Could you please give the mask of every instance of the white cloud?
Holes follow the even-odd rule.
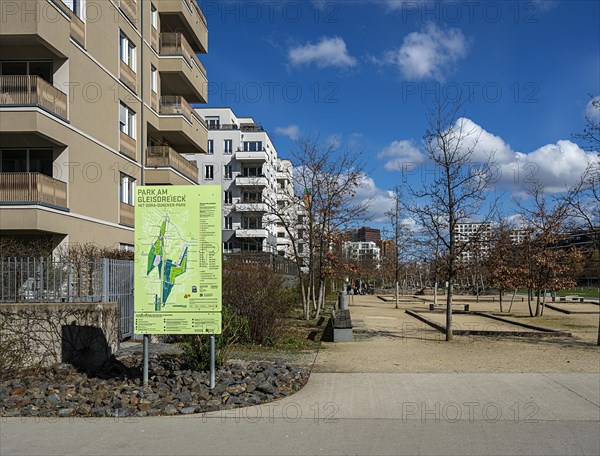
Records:
[[[387,171],[402,170],[403,165],[410,163],[413,164],[418,164],[423,162],[425,158],[424,154],[419,149],[411,140],[395,140],[378,153],[377,158],[386,160],[384,167]]]
[[[593,122],[597,124],[600,123],[600,95],[590,100],[588,103],[584,114],[586,118],[589,118]]]
[[[392,209],[393,201],[393,192],[384,190],[378,188],[373,178],[363,175],[360,186],[356,189],[354,199],[357,204],[369,201],[369,206],[366,210],[366,214],[372,222],[386,222],[389,218],[384,214]]]
[[[349,55],[346,45],[342,37],[322,37],[317,44],[309,43],[289,49],[288,56],[290,63],[295,66],[315,64],[319,68],[333,67],[340,68],[348,68],[356,66],[357,62],[355,58]]]
[[[558,1],[554,0],[533,0],[532,2],[538,10],[540,12],[546,12],[551,10],[557,7],[559,3]]]
[[[275,133],[278,134],[285,136],[294,141],[295,141],[299,138],[300,134],[300,130],[298,125],[293,124],[286,127],[278,127],[275,129]]]
[[[509,188],[516,192],[522,192],[528,184],[539,181],[544,185],[546,193],[554,193],[564,191],[566,187],[575,184],[591,161],[598,160],[594,153],[584,151],[576,144],[568,140],[560,140],[553,144],[546,144],[528,153],[513,150],[509,144],[500,137],[489,132],[468,118],[459,118],[454,126],[455,131],[462,127],[463,140],[462,147],[466,150],[472,149],[472,162],[485,162],[491,155],[499,173],[496,185]]]
[[[421,32],[412,32],[405,37],[402,46],[398,49],[387,52],[384,59],[385,63],[397,66],[404,78],[411,80],[417,80],[431,78],[441,82],[445,80],[445,75],[453,70],[456,63],[467,55],[468,43],[462,31],[456,28],[442,28],[432,23],[428,23]]]

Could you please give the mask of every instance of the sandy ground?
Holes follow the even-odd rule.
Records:
[[[546,309],[544,317],[528,318],[527,302],[518,300],[514,304],[510,314],[512,318],[550,328],[570,331],[574,337],[530,338],[471,336],[455,336],[455,340],[450,343],[445,342],[445,335],[405,313],[405,309],[428,310],[428,301],[406,297],[401,300],[400,309],[394,309],[394,302],[385,302],[374,296],[355,296],[349,305],[353,322],[355,341],[347,343],[324,343],[315,360],[314,372],[392,372],[404,373],[435,372],[460,373],[493,372],[545,373],[552,372],[600,372],[600,349],[596,346],[598,315],[569,315]],[[463,299],[471,304],[471,310],[499,313],[498,301],[477,303],[470,299]]]

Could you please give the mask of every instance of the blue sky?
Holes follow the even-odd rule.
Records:
[[[375,198],[371,216],[378,221],[386,208],[387,192],[400,180],[399,163],[423,164],[421,141],[426,125],[424,116],[436,93],[451,98],[460,90],[473,97],[466,105],[465,116],[481,134],[481,148],[497,152],[507,173],[533,169],[553,192],[574,180],[591,157],[572,143],[572,133],[582,130],[590,96],[600,96],[600,1],[412,1],[390,0],[366,1],[199,1],[209,23],[209,54],[202,57],[209,76],[209,106],[231,106],[238,115],[252,116],[270,132],[280,156],[286,157],[296,137],[319,132],[322,138],[337,137],[343,144],[361,148],[369,159],[370,172],[359,195]],[[501,185],[509,196],[522,190],[522,183],[511,175]]]

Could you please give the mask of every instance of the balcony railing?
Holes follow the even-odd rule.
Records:
[[[41,203],[63,208],[67,208],[67,184],[44,174],[38,173],[16,172],[18,173],[4,172],[0,174],[0,203]]]
[[[80,44],[85,47],[85,25],[83,21],[74,13],[70,11],[71,21],[71,29],[70,34],[72,38]]]
[[[151,27],[151,47],[156,51],[160,50],[159,49],[159,37],[160,35],[157,29],[153,27]]]
[[[136,0],[119,0],[119,7],[123,12],[130,20],[131,22],[135,23],[137,19],[137,4]]]
[[[19,75],[13,76],[5,75],[0,77],[0,106],[14,106],[33,105],[42,107],[65,119],[67,118],[67,95],[38,76]]]
[[[164,32],[160,34],[159,55],[174,55],[183,56],[186,61],[192,66],[196,64],[204,76],[206,76],[206,70],[183,34],[178,32]]]
[[[207,21],[201,9],[197,3],[196,0],[184,0],[182,1],[187,1],[195,10],[200,18],[200,19],[206,28],[208,28],[207,23]]]
[[[212,123],[214,124],[210,124],[206,127],[210,130],[238,130],[239,126],[235,124],[216,124]]]
[[[132,91],[136,92],[136,73],[124,62],[120,59],[120,80],[128,86]]]
[[[179,96],[160,96],[160,115],[182,115],[192,123],[192,116],[193,110],[191,106],[183,97]]]
[[[134,226],[134,206],[126,203],[121,202],[120,205],[119,220],[119,224],[129,226]]]
[[[136,161],[136,140],[131,137],[122,131],[120,131],[120,143],[119,148],[120,152]]]
[[[198,169],[196,165],[186,159],[179,153],[169,146],[149,146],[148,151],[146,165],[150,167],[171,167],[195,182],[198,182]]]

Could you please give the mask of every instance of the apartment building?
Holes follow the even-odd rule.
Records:
[[[343,250],[347,258],[359,261],[372,260],[377,263],[379,263],[381,259],[381,250],[374,241],[365,242],[353,241],[346,241],[343,245]]]
[[[197,114],[204,120],[208,129],[208,155],[198,154],[186,155],[189,160],[197,164],[200,183],[221,185],[223,190],[223,252],[228,253],[243,251],[260,251],[276,253],[278,249],[276,212],[277,208],[278,162],[277,152],[267,132],[250,117],[238,117],[229,107],[219,108],[196,108]]]
[[[128,249],[133,247],[134,204],[133,191],[137,184],[197,184],[198,172],[194,164],[184,158],[183,153],[203,154],[208,150],[208,131],[204,122],[192,109],[190,103],[207,103],[207,73],[197,55],[208,53],[208,30],[206,20],[195,0],[20,0],[16,2],[1,1],[0,52],[0,235],[23,239],[46,239],[54,249],[61,244],[94,242],[100,245]]]
[[[477,222],[470,222],[466,223],[460,223],[455,226],[455,237],[459,246],[465,246],[460,255],[460,259],[466,262],[474,260],[478,256],[481,258],[485,256],[489,250],[492,237],[492,232],[493,224],[488,222],[487,223]]]

